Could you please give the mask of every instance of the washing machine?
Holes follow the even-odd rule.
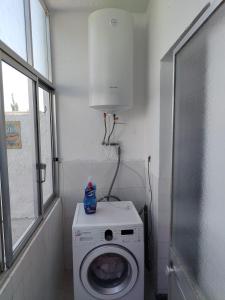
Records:
[[[83,204],[77,205],[72,228],[73,250],[74,293],[75,300],[94,300],[98,299],[105,300],[144,300],[144,243],[143,224],[132,202],[126,201],[120,202],[103,202],[98,204],[96,213],[92,215],[85,214]]]

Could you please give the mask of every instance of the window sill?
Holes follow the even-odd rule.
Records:
[[[41,231],[54,209],[61,200],[59,197],[55,197],[46,210],[43,217],[37,227],[20,253],[15,260],[11,268],[8,269],[0,274],[0,293],[1,295],[1,290],[4,289],[8,282],[15,273],[16,272],[19,265],[23,263],[23,259],[25,258],[32,246],[34,240],[37,238]]]

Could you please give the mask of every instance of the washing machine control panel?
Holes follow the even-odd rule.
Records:
[[[101,242],[105,241],[112,242],[122,242],[127,243],[132,242],[136,242],[141,240],[141,232],[142,232],[141,228],[135,227],[131,227],[127,226],[129,227],[116,228],[112,229],[110,228],[103,231],[104,230],[101,230],[100,235],[100,240]]]
[[[77,242],[110,242],[108,243],[117,242],[127,243],[132,242],[138,242],[143,240],[143,228],[141,227],[133,227],[127,226],[129,227],[115,228],[105,228],[80,230],[76,230],[75,233],[75,238]]]

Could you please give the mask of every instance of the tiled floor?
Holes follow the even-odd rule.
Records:
[[[73,297],[73,286],[72,271],[66,271],[64,275],[64,278],[60,294],[60,300],[74,300]],[[149,289],[149,285],[146,284],[145,299],[146,300],[155,300],[154,296],[152,291],[150,287]],[[147,281],[147,277],[146,275],[146,279]]]

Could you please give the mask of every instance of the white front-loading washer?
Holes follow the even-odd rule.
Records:
[[[126,201],[120,202],[106,202],[98,203],[96,214],[90,215],[86,215],[84,211],[83,204],[79,203],[77,206],[72,229],[73,248],[74,295],[75,300],[94,300],[98,299],[105,300],[144,300],[144,247],[143,224],[132,202]]]

